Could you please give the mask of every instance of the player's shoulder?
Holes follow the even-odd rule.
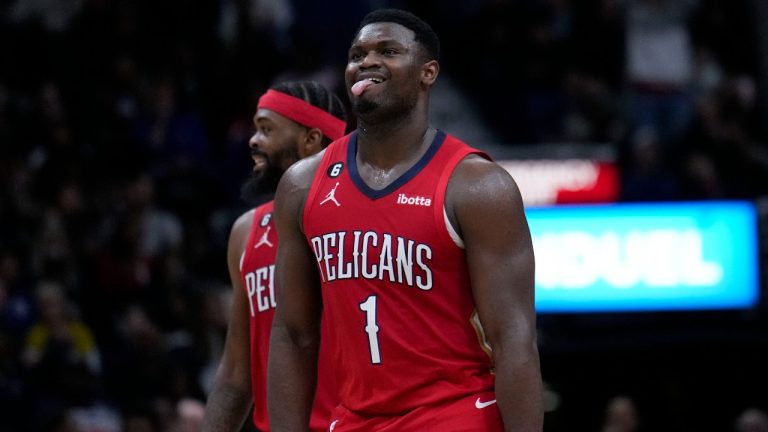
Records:
[[[240,239],[247,236],[249,232],[252,225],[254,216],[257,210],[256,206],[244,212],[239,216],[237,218],[232,225],[231,229],[230,242],[234,239]]]
[[[316,154],[302,159],[290,166],[282,176],[278,184],[274,202],[275,208],[275,214],[279,220],[281,214],[284,217],[291,218],[295,217],[299,219],[306,199],[311,188],[315,175],[324,157],[327,148]]]
[[[478,197],[485,196],[489,197],[500,196],[497,194],[512,195],[519,198],[520,192],[518,186],[512,175],[503,167],[482,153],[470,153],[457,164],[450,178],[451,189],[457,192],[465,192],[472,196]]]
[[[354,133],[350,133],[336,140],[316,154],[301,159],[290,166],[283,175],[278,186],[278,193],[281,193],[281,189],[288,189],[292,191],[299,190],[308,190],[315,178],[317,172],[327,155],[329,162],[331,157],[341,157],[346,154],[347,146]]]
[[[295,192],[297,190],[308,190],[314,178],[316,172],[322,161],[323,157],[328,149],[326,148],[318,153],[302,159],[290,166],[283,175],[278,186],[278,193],[287,189]]]
[[[495,162],[490,154],[481,149],[471,145],[460,138],[449,133],[446,133],[443,145],[446,146],[451,153],[456,153],[461,152],[467,154],[457,165],[456,170],[460,170],[472,172],[492,174],[502,174],[506,172],[502,167]]]

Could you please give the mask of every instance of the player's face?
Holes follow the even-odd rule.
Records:
[[[413,31],[399,24],[386,22],[368,24],[361,29],[353,41],[349,50],[345,78],[348,93],[354,112],[365,115],[374,112],[385,113],[389,112],[396,113],[412,108],[416,103],[421,82],[421,74],[425,61],[421,46],[416,42]]]
[[[306,128],[287,118],[268,109],[258,109],[253,119],[255,132],[249,141],[249,145],[254,163],[253,170],[253,178],[259,182],[264,189],[268,188],[273,191],[282,175],[288,167],[300,159],[299,150],[299,144],[302,133],[306,133]]]

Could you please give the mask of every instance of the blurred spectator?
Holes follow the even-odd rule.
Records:
[[[35,21],[40,23],[49,32],[61,33],[67,31],[73,19],[77,14],[82,5],[82,0],[17,0],[11,9],[11,18],[18,23],[23,23],[29,21]]]
[[[118,56],[114,62],[113,83],[112,81],[110,108],[117,127],[120,127],[116,130],[127,135],[129,131],[128,128],[137,121],[140,107],[140,98],[147,92],[146,88],[147,84],[144,78],[138,70],[139,66],[135,58],[128,53],[123,53]],[[123,135],[122,139],[127,138]]]
[[[43,278],[54,279],[62,282],[70,295],[76,296],[75,300],[81,300],[83,280],[83,271],[81,267],[90,257],[95,247],[95,236],[92,226],[94,222],[89,211],[81,184],[76,180],[60,180],[52,189],[46,206],[42,213],[39,228],[35,237],[36,248],[32,252],[33,265],[37,273]]]
[[[699,101],[693,125],[688,131],[685,148],[687,160],[685,179],[690,189],[688,193],[690,198],[717,198],[721,197],[744,198],[753,197],[768,192],[768,149],[760,140],[765,138],[765,128],[757,117],[755,83],[751,77],[744,75],[728,77],[711,93],[704,96]]]
[[[89,326],[80,320],[66,296],[64,289],[59,283],[44,281],[38,285],[36,292],[36,302],[39,318],[35,324],[28,330],[22,358],[24,366],[31,369],[41,369],[42,375],[53,372],[46,384],[55,383],[57,378],[64,378],[69,366],[84,366],[91,373],[97,375],[101,372],[101,360],[99,351]],[[57,375],[57,368],[64,368],[59,371],[62,375]]]
[[[676,199],[680,196],[677,177],[668,160],[668,151],[661,142],[655,129],[650,126],[645,126],[634,131],[630,138],[627,151],[629,160],[624,162],[621,177],[621,183],[620,200],[625,201],[668,201]]]
[[[169,357],[161,330],[147,315],[143,307],[135,305],[126,308],[116,319],[117,334],[115,341],[105,355],[105,379],[108,391],[113,395],[121,407],[132,412],[151,404],[158,398],[168,394],[173,366]]]
[[[151,296],[157,295],[150,290],[158,267],[165,261],[166,257],[180,253],[184,238],[183,225],[177,215],[157,206],[155,192],[155,181],[149,174],[141,172],[133,175],[125,182],[120,207],[113,210],[112,214],[103,220],[100,229],[102,242],[97,258],[98,269],[95,295],[101,304],[107,306],[101,319],[109,319],[110,312],[133,302],[147,302]]]
[[[21,412],[24,408],[22,404],[24,393],[24,388],[19,366],[15,357],[19,349],[6,324],[6,310],[10,307],[8,295],[3,279],[0,277],[0,405],[10,412]],[[17,430],[22,426],[15,416],[0,416],[0,430]]]
[[[263,28],[276,45],[279,51],[288,54],[290,39],[290,35],[294,22],[294,12],[291,0],[249,0],[249,17],[251,22],[255,28]]]
[[[640,430],[639,427],[640,421],[638,412],[633,399],[625,395],[619,395],[610,399],[606,407],[602,426],[599,432],[636,432]]]
[[[190,398],[183,398],[177,403],[175,412],[176,416],[169,432],[198,432],[202,426],[202,422],[205,406],[201,401]]]
[[[682,196],[691,200],[723,199],[726,195],[717,162],[707,154],[697,150],[695,150],[688,154],[684,162],[682,174],[682,181],[683,189]]]
[[[156,202],[155,187],[155,179],[147,173],[140,173],[129,182],[125,196],[126,216],[136,222],[138,231],[138,253],[142,257],[152,261],[166,255],[178,252],[183,242],[183,228],[177,216],[173,213],[158,207]]]
[[[158,421],[155,414],[150,410],[136,410],[127,412],[124,416],[123,427],[123,432],[160,432]]]
[[[172,76],[163,76],[153,82],[151,92],[145,102],[145,106],[136,118],[134,129],[138,143],[148,159],[152,174],[158,176],[171,169],[181,169],[203,167],[209,155],[208,139],[201,113],[196,108],[191,99],[192,94],[179,92],[178,84]]]
[[[564,106],[562,139],[568,142],[614,142],[621,138],[623,127],[615,113],[619,106],[618,99],[603,79],[589,73],[577,71],[573,71],[567,74],[563,88]]]
[[[37,287],[35,295],[39,318],[28,331],[21,354],[21,364],[23,365],[30,398],[38,409],[53,409],[57,407],[67,407],[88,397],[86,385],[101,374],[102,369],[101,356],[90,327],[81,321],[59,282],[41,281]]]
[[[740,413],[735,422],[734,427],[734,432],[768,432],[768,414],[761,410],[756,408],[749,408]]]
[[[526,60],[519,65],[523,70],[523,89],[525,122],[534,141],[555,142],[563,140],[562,131],[563,127],[564,105],[562,90],[567,68],[568,53],[572,28],[572,21],[569,2],[564,0],[550,0],[538,2],[529,2],[529,19],[527,25],[525,50],[522,54]]]
[[[205,361],[199,375],[199,384],[206,395],[210,392],[224,348],[224,343],[226,335],[232,298],[232,292],[225,284],[221,288],[209,289],[205,292],[202,318],[204,323],[202,333],[199,338],[202,342],[203,356]]]
[[[0,293],[3,300],[0,304],[0,328],[6,331],[12,342],[17,342],[22,340],[27,330],[32,324],[35,318],[34,311],[34,296],[22,276],[23,269],[17,256],[10,252],[0,249]]]
[[[75,420],[70,412],[66,410],[55,410],[57,411],[38,413],[39,417],[29,423],[34,423],[38,427],[34,430],[38,430],[48,432],[81,432]]]
[[[85,407],[78,407],[70,409],[68,413],[78,432],[120,432],[123,430],[122,425],[122,419],[119,413],[113,407],[101,404]]]
[[[584,0],[577,2],[572,2],[574,11],[573,28],[573,50],[569,55],[571,72],[585,75],[602,82],[615,95],[624,87],[626,39],[624,8],[625,0]]]
[[[455,42],[461,45],[460,52],[478,52],[473,62],[466,62],[466,58],[462,55],[454,59],[447,57],[443,63],[452,65],[461,73],[470,78],[462,84],[480,99],[479,104],[489,122],[511,143],[526,142],[557,141],[562,138],[564,103],[561,90],[569,58],[568,54],[572,24],[570,2],[557,0],[528,2],[516,2],[508,0],[495,0],[478,4],[473,19],[458,22],[470,22],[467,33],[475,36]]]
[[[655,128],[663,146],[667,147],[678,143],[687,128],[692,115],[693,101],[692,96],[693,70],[695,54],[690,34],[690,22],[698,0],[627,0],[626,5],[626,79],[629,87],[628,104],[631,130],[648,126]]]

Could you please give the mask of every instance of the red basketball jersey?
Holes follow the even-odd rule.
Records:
[[[241,278],[249,300],[250,346],[251,370],[251,385],[254,402],[253,421],[259,431],[269,431],[266,400],[267,366],[269,341],[276,303],[275,294],[274,274],[277,246],[277,235],[272,218],[274,203],[270,202],[255,209],[251,228],[240,265]],[[332,364],[328,358],[329,350],[321,345],[319,356],[317,390],[310,424],[313,431],[327,431],[331,412],[338,403],[338,398],[332,372],[330,370]],[[327,332],[324,322],[321,335]]]
[[[309,192],[303,219],[305,233],[316,258],[322,284],[322,294],[337,377],[337,386],[343,407],[361,416],[400,416],[419,407],[444,405],[461,398],[494,390],[491,360],[485,348],[477,322],[464,251],[451,236],[445,219],[444,198],[448,180],[456,165],[469,154],[483,154],[439,130],[432,144],[421,160],[385,189],[375,190],[365,185],[356,168],[357,134],[353,133],[328,146]]]

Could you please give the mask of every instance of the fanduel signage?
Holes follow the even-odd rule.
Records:
[[[595,312],[730,309],[751,307],[757,302],[759,294],[757,228],[756,211],[750,202],[701,202],[697,203],[630,204],[551,207],[527,209],[536,258],[536,304],[538,312]]]

